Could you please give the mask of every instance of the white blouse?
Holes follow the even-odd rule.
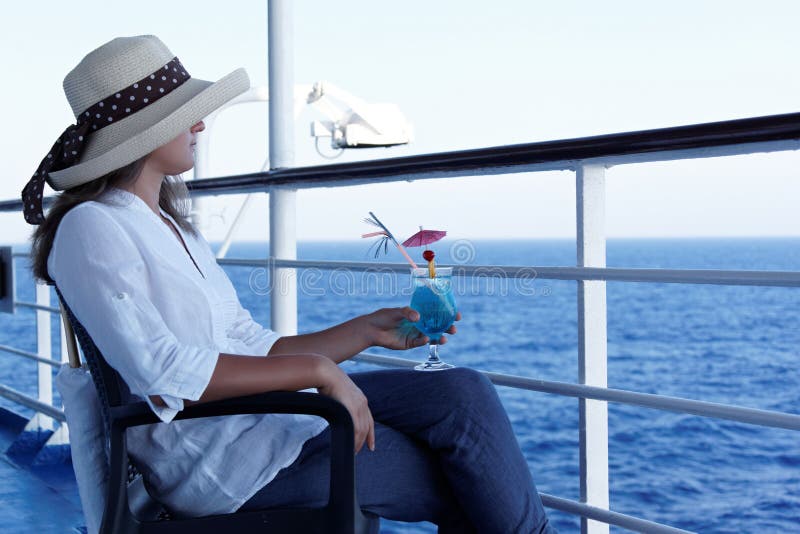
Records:
[[[233,512],[297,458],[304,442],[320,433],[327,424],[320,418],[291,414],[241,415],[171,422],[186,400],[197,400],[206,388],[220,353],[265,356],[279,335],[259,325],[241,305],[234,288],[203,237],[187,234],[162,210],[181,235],[189,254],[168,226],[136,195],[113,187],[97,202],[86,202],[70,210],[60,222],[48,260],[48,271],[70,307],[110,364],[120,373],[133,394],[144,399],[164,423],[131,429],[128,433],[128,449],[141,468],[156,497],[174,510],[185,514],[202,515]],[[167,407],[160,407],[149,401],[151,395],[161,396]]]

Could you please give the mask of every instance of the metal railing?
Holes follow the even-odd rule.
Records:
[[[260,192],[271,193],[271,236],[282,236],[277,251],[274,247],[266,261],[220,259],[222,265],[269,266],[274,281],[286,276],[295,277],[298,268],[367,270],[372,268],[407,273],[407,266],[401,264],[296,260],[294,231],[295,189],[465,176],[504,174],[558,169],[575,171],[578,239],[576,267],[550,267],[461,266],[460,276],[472,276],[487,268],[511,278],[529,276],[532,269],[542,279],[573,280],[577,282],[579,373],[576,383],[555,382],[495,373],[485,373],[498,385],[579,398],[580,502],[543,495],[544,505],[580,516],[582,532],[605,533],[610,524],[645,532],[686,532],[681,530],[608,510],[608,401],[707,417],[727,419],[755,425],[800,430],[800,415],[607,388],[606,317],[605,281],[800,287],[800,272],[606,268],[605,263],[605,168],[612,165],[800,149],[800,114],[783,115],[521,145],[311,167],[281,169],[242,175],[198,180],[188,183],[194,196]],[[271,320],[281,334],[295,334],[297,302],[296,287],[292,291],[271,292]],[[412,361],[364,352],[356,360],[386,366],[410,367]],[[53,362],[48,354],[30,354],[0,346],[0,350],[38,360],[41,368]],[[37,302],[19,304],[36,310],[37,316],[55,311],[37,292]],[[20,211],[21,201],[0,201],[0,211]],[[40,399],[25,400],[29,406],[42,401],[40,372]],[[0,395],[9,396],[0,388]]]

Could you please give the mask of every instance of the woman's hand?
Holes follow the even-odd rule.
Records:
[[[371,345],[398,350],[404,350],[424,345],[429,342],[429,338],[419,331],[413,324],[419,320],[419,313],[408,306],[400,308],[386,308],[378,310],[363,317],[368,333],[368,337]],[[457,330],[454,324],[447,330],[447,334],[455,334]],[[446,336],[442,335],[438,343],[443,345],[447,341]],[[456,321],[461,320],[460,311],[456,316]]]
[[[353,421],[355,438],[354,449],[357,454],[365,443],[370,450],[375,450],[375,440],[374,421],[365,395],[338,366],[332,364],[326,378],[325,385],[318,388],[319,393],[334,398],[343,404],[349,412]]]

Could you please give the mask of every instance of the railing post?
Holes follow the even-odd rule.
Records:
[[[45,310],[37,309],[36,314],[37,342],[37,354],[41,357],[50,359],[52,355],[51,324],[51,313]],[[37,365],[38,371],[38,400],[52,406],[52,368],[48,365],[39,361]],[[36,282],[36,304],[50,307],[50,287],[44,283]],[[43,430],[53,430],[53,420],[41,414],[36,414],[35,418],[38,419],[39,428]]]
[[[269,201],[270,213],[270,254],[272,259],[296,259],[295,207],[296,201],[296,190],[279,190],[273,189],[270,193]],[[297,333],[297,293],[296,270],[292,268],[276,267],[271,263],[271,329],[283,335],[293,335]]]
[[[592,506],[609,509],[608,456],[608,417],[607,402],[588,399],[579,399],[579,425],[580,493],[581,501]],[[579,383],[599,387],[607,387],[607,330],[606,281],[588,281],[578,280],[578,327]],[[580,165],[576,172],[577,252],[577,264],[581,267],[606,267],[605,212],[605,168],[601,165]],[[581,517],[581,534],[608,534],[609,525]]]
[[[294,130],[293,31],[292,0],[270,0],[268,6],[269,116],[269,160],[271,170],[294,166]],[[296,191],[288,189],[271,189],[270,193],[270,258],[275,259],[296,259]],[[297,301],[296,270],[292,268],[277,268],[271,262],[271,328],[282,335],[297,334]]]

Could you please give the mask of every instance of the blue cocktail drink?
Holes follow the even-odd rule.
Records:
[[[438,342],[442,334],[453,324],[456,314],[455,302],[450,287],[450,278],[444,279],[440,275],[433,279],[426,278],[419,281],[415,280],[415,287],[410,306],[420,313],[420,320],[414,324],[418,329],[428,336],[434,342]]]
[[[420,319],[413,325],[430,338],[429,349],[429,357],[426,362],[415,367],[418,370],[440,370],[454,367],[440,360],[438,354],[438,343],[442,334],[450,328],[456,319],[457,311],[451,283],[452,268],[440,268],[436,269],[435,275],[432,279],[427,268],[412,269],[412,279],[414,286],[410,307],[420,313]]]

